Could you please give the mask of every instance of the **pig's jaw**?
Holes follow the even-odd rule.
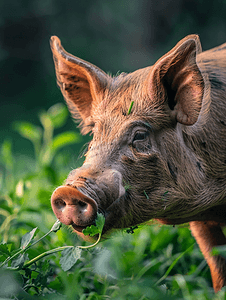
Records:
[[[108,207],[105,211],[105,209],[102,209],[98,204],[98,208],[97,212],[103,214],[105,218],[105,224],[102,232],[102,236],[105,240],[106,237],[106,233],[108,237],[109,232],[113,231],[117,229],[122,229],[127,227],[131,225],[129,224],[124,224],[123,219],[124,219],[122,213],[120,209],[121,204],[123,204],[123,200],[124,196],[125,195],[121,196],[112,203],[114,205],[110,205],[110,209],[110,211]],[[97,240],[98,236],[98,235],[95,236],[91,238],[84,235],[82,232],[87,226],[79,226],[74,223],[70,225],[72,226],[74,232],[83,239],[90,242]],[[91,224],[88,225],[95,225],[95,221]],[[113,209],[111,209],[112,206]]]

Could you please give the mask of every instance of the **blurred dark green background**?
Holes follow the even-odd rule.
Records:
[[[185,36],[192,33],[199,33],[204,50],[226,42],[226,0],[209,1],[205,0],[177,0],[173,1],[167,0],[160,1],[154,0],[116,0],[112,1],[96,0],[71,1],[53,0],[1,0],[0,5],[0,145],[7,136],[13,138],[14,152],[26,152],[33,151],[29,143],[12,130],[12,123],[16,120],[25,120],[38,124],[37,114],[42,108],[46,109],[55,103],[64,101],[55,82],[55,73],[49,45],[49,40],[51,35],[59,36],[66,50],[97,65],[105,71],[114,74],[118,71],[130,72],[152,64],[162,55],[169,50],[181,39]],[[64,129],[75,128],[77,127],[69,120]],[[81,145],[76,144],[74,149],[81,148]]]

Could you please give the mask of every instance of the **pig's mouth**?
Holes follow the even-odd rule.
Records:
[[[95,222],[97,215],[97,213],[94,217],[95,220],[94,221],[84,225],[79,224],[78,226],[76,223],[72,223],[71,225],[73,229],[77,232],[83,233],[81,232],[89,226],[93,226],[92,225],[96,226],[96,222]],[[106,218],[106,212],[100,207],[98,207],[98,211],[97,212],[101,214]]]
[[[113,201],[108,200],[114,198],[114,196],[105,192],[100,186],[94,188],[86,182],[77,187],[73,185],[69,184],[64,186],[58,187],[53,193],[51,200],[51,204],[54,212],[57,217],[63,224],[67,225],[71,225],[75,232],[84,238],[82,231],[88,226],[95,225],[96,218],[98,213],[104,214],[105,219],[105,224],[102,234],[106,233],[108,229],[115,228],[122,228],[121,220],[123,216],[122,216],[121,201],[124,197],[126,193],[123,195],[119,195],[119,197]],[[121,226],[117,226],[119,221]]]
[[[81,232],[82,234],[82,231],[88,226],[79,226],[74,223],[71,225],[76,232]]]

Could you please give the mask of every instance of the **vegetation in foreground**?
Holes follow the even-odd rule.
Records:
[[[50,197],[53,190],[63,182],[70,170],[74,160],[67,146],[79,142],[79,135],[74,132],[64,132],[54,136],[54,130],[62,127],[68,116],[66,108],[61,104],[57,104],[39,115],[42,127],[38,127],[32,124],[22,122],[15,124],[14,128],[18,133],[32,142],[34,149],[34,159],[22,156],[15,156],[12,152],[12,142],[6,139],[0,149],[0,266],[0,299],[77,299],[81,300],[108,299],[130,300],[163,299],[225,299],[226,289],[215,295],[213,291],[208,267],[193,238],[187,226],[182,227],[162,226],[155,224],[151,226],[144,225],[122,231],[115,232],[106,240],[94,247],[71,253],[53,250],[68,246],[66,249],[79,249],[90,246],[87,242],[81,241],[68,228],[63,226],[60,230],[50,206]],[[40,260],[34,259],[41,256]],[[49,255],[42,255],[48,252]]]

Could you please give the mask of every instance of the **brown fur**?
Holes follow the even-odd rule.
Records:
[[[83,133],[93,132],[93,138],[83,167],[72,172],[65,184],[76,188],[96,201],[99,210],[106,215],[105,233],[113,228],[127,227],[147,221],[154,217],[164,224],[179,224],[191,221],[191,230],[199,245],[210,268],[215,291],[220,290],[226,283],[226,262],[221,256],[211,256],[211,251],[214,246],[226,244],[226,240],[220,227],[226,224],[226,191],[225,187],[226,167],[226,44],[202,53],[198,36],[192,35],[185,38],[152,66],[127,74],[122,74],[112,78],[96,67],[67,53],[62,47],[58,38],[54,36],[51,41],[58,83],[72,114],[76,119],[80,119]],[[134,102],[130,115],[128,111],[132,100]],[[94,216],[89,216],[92,221]]]

